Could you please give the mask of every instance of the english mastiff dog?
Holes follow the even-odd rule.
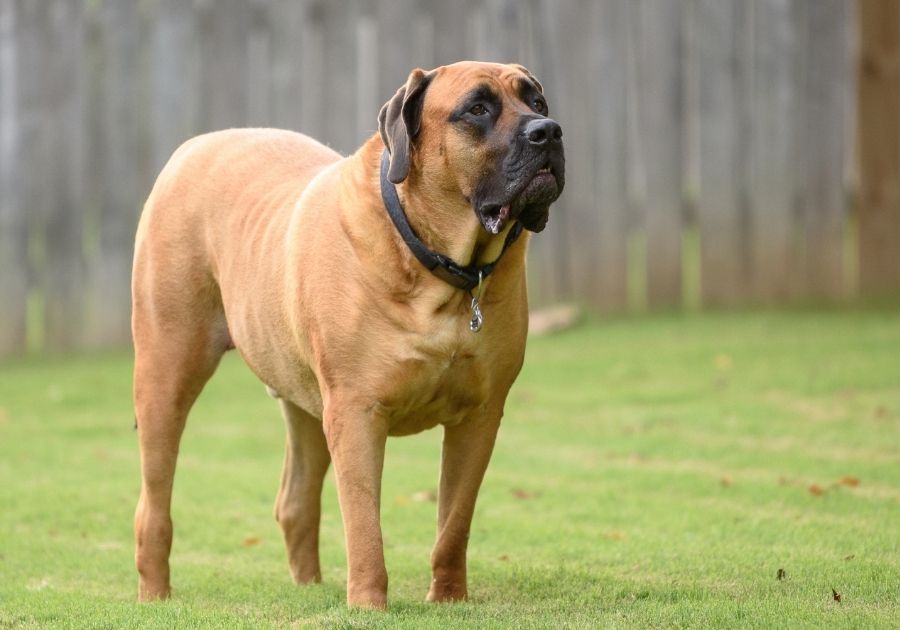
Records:
[[[432,578],[427,600],[440,602],[466,599],[466,546],[477,494],[490,457],[508,393],[522,365],[528,324],[525,266],[528,232],[541,232],[565,182],[561,127],[550,117],[540,83],[523,66],[464,62],[425,71],[417,68],[378,114],[378,132],[348,158],[299,133],[270,129],[233,129],[194,137],[178,149],[161,172],[146,203],[137,231],[133,275],[134,395],[143,480],[135,517],[136,559],[141,601],[170,596],[171,498],[180,438],[191,406],[226,351],[234,347],[279,403],[286,423],[287,445],[274,514],[283,532],[292,577],[300,584],[321,580],[318,550],[321,488],[330,462],[334,466],[348,559],[347,601],[352,606],[385,607],[388,584],[380,523],[380,489],[386,437],[413,434],[440,424],[444,429],[436,540],[431,556]]]

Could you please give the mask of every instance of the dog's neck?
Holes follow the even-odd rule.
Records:
[[[503,252],[506,238],[513,225],[512,221],[498,234],[494,235],[485,230],[469,203],[458,191],[429,186],[419,175],[418,169],[413,168],[404,182],[395,186],[403,210],[410,225],[417,236],[429,249],[452,259],[461,266],[483,266],[497,260]],[[375,149],[379,160],[383,149],[380,138],[377,136],[365,146],[367,165],[372,165],[371,147]]]
[[[352,184],[357,191],[366,191],[366,197],[347,207],[354,213],[345,215],[341,222],[355,252],[375,281],[397,300],[406,300],[416,296],[430,296],[421,305],[426,311],[444,310],[449,302],[457,303],[463,310],[458,312],[469,318],[468,305],[471,299],[468,293],[436,276],[417,259],[392,221],[381,195],[380,178],[380,164],[384,146],[377,133],[348,159],[360,162],[360,168],[343,170],[360,179]],[[471,207],[463,201],[455,206],[448,205],[440,191],[428,190],[410,194],[418,186],[408,179],[395,188],[410,225],[424,245],[432,251],[451,258],[459,265],[483,265],[496,261],[503,250],[508,230],[492,236],[483,228]],[[524,249],[521,245],[527,240],[526,231],[503,256],[503,261],[484,283],[491,299],[496,299],[502,294],[488,286],[496,276],[506,274],[505,268],[514,273],[524,273]],[[358,211],[370,215],[364,220],[355,215]]]

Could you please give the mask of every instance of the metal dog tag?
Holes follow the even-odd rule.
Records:
[[[483,315],[480,306],[479,299],[482,295],[482,286],[483,276],[481,271],[479,271],[478,284],[474,293],[471,291],[469,292],[472,298],[471,305],[472,317],[469,326],[471,332],[476,333],[482,329],[483,321]]]
[[[473,296],[471,304],[472,316],[469,326],[470,330],[474,333],[478,332],[482,329],[483,321],[483,315],[479,303],[478,298]]]

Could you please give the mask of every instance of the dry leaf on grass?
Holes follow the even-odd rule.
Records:
[[[261,543],[261,539],[259,537],[251,536],[244,539],[241,545],[245,547],[250,547],[258,545]]]
[[[837,602],[841,602],[841,594],[839,593],[832,587],[832,592],[833,600]]]
[[[856,487],[860,485],[860,480],[856,477],[849,475],[845,475],[838,480],[838,483],[847,487]]]
[[[855,558],[855,554],[851,554],[844,557],[844,560],[847,561],[851,560]]]
[[[605,538],[612,540],[616,540],[618,541],[623,540],[627,537],[625,533],[617,530],[609,530],[603,534]]]
[[[776,575],[776,579],[780,581],[785,579],[786,577],[786,572],[783,568],[779,568],[777,571]]]
[[[817,484],[811,484],[808,488],[809,493],[814,496],[821,496],[825,494],[825,490]]]
[[[519,488],[514,488],[511,492],[514,497],[521,500],[525,500],[535,498],[538,494]]]
[[[731,476],[726,475],[720,478],[720,484],[724,487],[728,487],[732,486],[734,482]]]

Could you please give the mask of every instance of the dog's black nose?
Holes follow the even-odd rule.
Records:
[[[545,144],[549,141],[559,141],[562,136],[562,131],[560,125],[554,120],[547,118],[540,118],[529,121],[525,128],[525,134],[528,140],[531,144],[540,146]]]

